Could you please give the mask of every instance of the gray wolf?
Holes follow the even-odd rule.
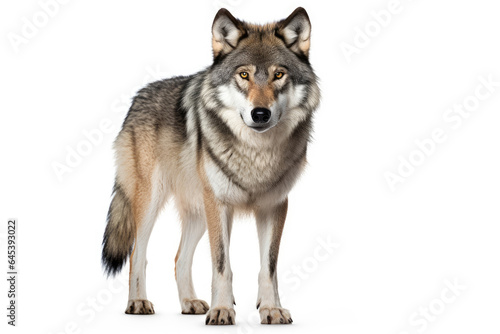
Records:
[[[257,307],[263,324],[292,324],[290,312],[281,306],[278,292],[276,267],[281,236],[287,212],[288,194],[306,165],[306,153],[311,134],[313,113],[319,104],[320,92],[309,58],[311,24],[304,8],[297,8],[288,18],[271,24],[256,25],[237,20],[227,9],[221,9],[215,17],[212,28],[213,65],[197,74],[158,81],[150,84],[137,93],[115,142],[116,160],[116,179],[102,245],[102,262],[107,275],[118,274],[130,256],[130,289],[126,314],[154,314],[154,309],[146,294],[146,248],[157,216],[167,200],[172,197],[182,222],[182,234],[175,262],[175,274],[182,314],[207,314],[206,325],[234,325],[235,317],[229,250],[233,216],[240,213],[255,214],[258,235],[261,267],[258,277]],[[191,276],[192,259],[196,246],[207,229],[212,261],[212,295],[210,307],[196,295]]]

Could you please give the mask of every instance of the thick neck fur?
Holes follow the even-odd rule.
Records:
[[[288,175],[295,175],[297,170],[302,169],[305,161],[306,152],[311,130],[312,114],[317,105],[319,98],[319,91],[316,85],[308,88],[309,94],[300,97],[300,101],[292,101],[297,94],[290,94],[289,107],[276,126],[263,133],[256,132],[247,126],[243,121],[238,110],[229,98],[223,95],[227,86],[212,85],[206,72],[201,75],[194,77],[187,85],[183,95],[183,106],[188,112],[187,126],[188,132],[197,132],[202,149],[215,165],[235,184],[247,193],[252,194],[264,193],[277,186],[283,181],[289,182]]]
[[[275,127],[263,133],[258,133],[244,124],[237,110],[227,106],[220,102],[220,92],[206,80],[201,85],[197,84],[200,90],[200,99],[196,111],[199,117],[203,148],[222,171],[236,184],[248,192],[253,193],[265,192],[279,184],[290,170],[292,168],[300,166],[305,159],[306,149],[310,134],[311,113],[303,110],[289,110]],[[301,109],[297,105],[296,109]]]

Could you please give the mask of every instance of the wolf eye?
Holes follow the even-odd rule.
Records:
[[[279,80],[280,79],[284,76],[284,73],[282,72],[276,72],[274,76],[274,78]]]
[[[241,72],[240,74],[241,78],[249,80],[248,79],[248,73],[246,72]]]

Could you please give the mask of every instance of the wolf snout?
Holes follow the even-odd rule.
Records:
[[[269,109],[263,108],[256,108],[251,111],[251,115],[253,122],[261,124],[268,123],[271,118],[271,112]]]

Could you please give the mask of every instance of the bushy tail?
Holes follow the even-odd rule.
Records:
[[[120,272],[126,262],[132,251],[135,237],[136,230],[131,204],[120,185],[115,183],[112,202],[111,202],[107,217],[107,224],[104,235],[102,245],[102,263],[106,274],[112,276]]]

